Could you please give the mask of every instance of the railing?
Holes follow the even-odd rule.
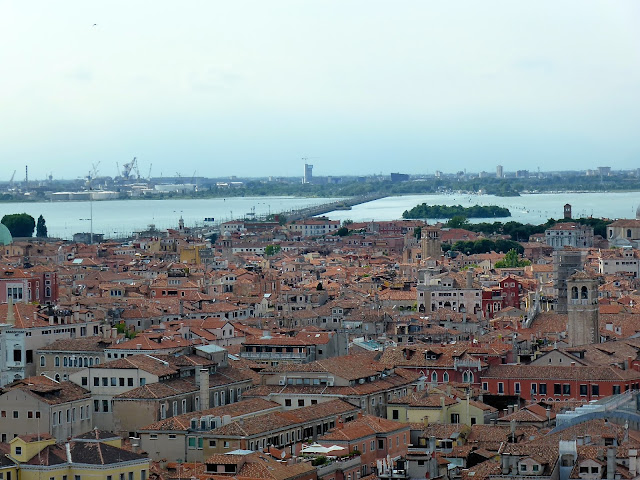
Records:
[[[595,302],[591,300],[587,299],[569,299],[568,303],[572,305],[595,305]]]
[[[454,359],[454,369],[459,368],[457,367],[468,368],[475,368],[479,369],[481,368],[481,364],[480,360],[471,360],[467,359],[463,360]]]
[[[261,359],[281,359],[285,358],[296,359],[305,359],[309,356],[305,353],[285,352],[241,352],[240,357],[254,359],[254,358]]]
[[[318,477],[323,477],[327,474],[329,474],[338,470],[345,470],[361,465],[361,460],[359,456],[355,456],[347,459],[341,459],[337,458],[329,463],[317,467],[317,471]]]

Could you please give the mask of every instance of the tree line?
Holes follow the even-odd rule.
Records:
[[[3,216],[0,222],[6,226],[11,234],[12,237],[32,237],[35,229],[36,231],[36,236],[40,238],[47,238],[48,234],[45,219],[41,214],[36,221],[31,215],[25,213],[19,214],[8,214]]]
[[[511,214],[508,208],[493,205],[487,206],[476,205],[469,207],[464,207],[460,205],[449,206],[445,205],[429,205],[423,203],[403,212],[402,217],[406,219],[437,218],[438,219],[451,218],[457,216],[463,216],[466,218],[480,218],[503,217],[510,217]]]

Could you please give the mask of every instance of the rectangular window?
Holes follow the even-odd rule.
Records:
[[[498,393],[500,394],[504,393],[504,383],[502,382],[498,382]]]
[[[531,391],[532,395],[535,395],[537,392],[537,384],[533,383],[531,385]]]
[[[97,387],[100,385],[100,381],[99,377],[95,377],[93,380],[93,385]]]
[[[592,384],[591,387],[591,392],[592,396],[599,396],[599,385],[595,384]]]
[[[483,390],[488,391],[488,382],[483,382],[482,384],[482,388]]]
[[[612,392],[614,395],[619,394],[621,393],[621,389],[620,385],[613,385],[613,392]]]
[[[570,395],[571,393],[571,388],[570,384],[563,384],[563,395]]]
[[[514,390],[516,394],[519,394],[520,392],[520,384],[519,382],[515,382],[514,385]]]
[[[562,392],[562,385],[557,383],[555,384],[554,385],[554,395],[560,395]]]
[[[545,383],[540,383],[539,386],[539,390],[541,395],[546,395],[547,393],[547,384]]]
[[[584,385],[580,385],[580,395],[582,396],[586,396],[588,392],[588,389],[586,384]]]

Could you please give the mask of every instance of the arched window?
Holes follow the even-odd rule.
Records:
[[[578,299],[578,288],[575,286],[574,285],[571,289],[571,298],[574,299]]]
[[[443,382],[445,382],[445,383],[449,381],[449,376],[448,372],[444,372],[443,377]]]
[[[60,376],[59,374],[55,374],[55,381],[59,382],[60,380]]]
[[[94,361],[93,357],[90,357],[89,360],[89,366],[93,366],[94,362]]]
[[[46,356],[42,355],[40,357],[40,366],[43,367],[47,364],[46,363],[45,357]]]
[[[434,370],[434,372],[432,372],[431,379],[432,383],[437,383],[437,374]]]
[[[632,238],[630,237],[632,236],[631,229],[627,229],[627,230],[626,234],[627,238]]]
[[[97,356],[95,359],[95,365],[99,365],[100,364],[100,360]]]
[[[63,357],[63,366],[66,367],[68,366],[68,357],[64,356],[66,357]]]
[[[55,367],[60,367],[60,360],[59,356],[56,356],[54,359],[54,363]]]
[[[581,298],[584,299],[588,299],[588,290],[586,286],[583,286],[581,289]]]

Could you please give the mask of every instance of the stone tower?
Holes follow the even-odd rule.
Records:
[[[557,301],[556,308],[556,313],[565,314],[568,312],[567,304],[568,296],[567,281],[575,272],[583,270],[584,266],[583,256],[584,252],[576,249],[565,248],[561,250],[554,250],[553,256],[554,289]]]
[[[564,207],[564,219],[572,219],[572,208],[570,204],[565,204]]]
[[[430,257],[434,260],[438,260],[442,254],[440,235],[440,228],[433,226],[423,226],[421,231],[422,233],[421,239],[422,259],[423,261]]]
[[[568,332],[567,341],[570,346],[584,345],[598,343],[600,338],[599,329],[598,283],[598,280],[593,278],[582,272],[578,272],[567,279],[567,290],[568,296],[567,300],[568,314]]]

